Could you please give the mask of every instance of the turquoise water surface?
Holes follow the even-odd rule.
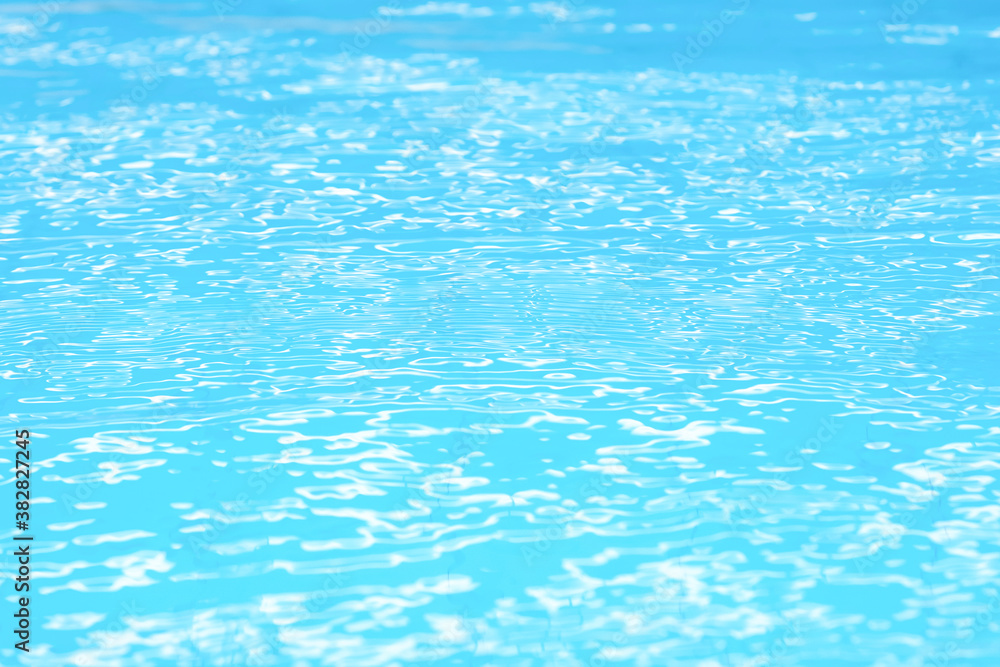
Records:
[[[726,1],[395,2],[44,0],[0,5],[0,275],[3,281],[2,384],[4,512],[0,664],[72,666],[381,665],[762,667],[766,665],[993,666],[1000,664],[1000,542],[998,349],[1000,269],[1000,6],[990,2]],[[31,430],[32,652],[13,646],[14,429]]]

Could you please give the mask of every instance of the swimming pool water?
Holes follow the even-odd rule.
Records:
[[[991,3],[778,1],[465,3],[161,2],[0,3],[0,257],[3,282],[3,415],[7,430],[31,429],[33,468],[32,654],[0,644],[2,665],[526,665],[991,667],[1000,653],[1000,524],[997,378],[1000,130],[996,108],[1000,16]],[[3,534],[5,604],[14,602],[13,527]]]

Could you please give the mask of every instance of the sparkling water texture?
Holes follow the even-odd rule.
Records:
[[[48,0],[0,4],[0,246],[4,513],[0,664],[68,667],[224,665],[670,667],[994,667],[1000,663],[999,311],[1000,271],[1000,6],[993,2],[819,0],[358,2],[231,0]],[[32,431],[32,653],[12,648],[14,429]]]

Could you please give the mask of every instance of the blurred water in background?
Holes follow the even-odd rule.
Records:
[[[12,665],[655,665],[717,667],[778,665],[993,666],[1000,651],[997,355],[1000,8],[993,3],[727,0],[723,2],[352,2],[50,0],[0,4],[0,252],[3,282],[3,423],[33,431],[34,635],[30,659],[3,643],[0,662]]]

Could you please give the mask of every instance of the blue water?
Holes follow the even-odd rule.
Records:
[[[766,665],[995,666],[1000,655],[1000,539],[998,382],[1000,5],[989,3],[732,0],[699,3],[577,0],[534,2],[49,1],[0,4],[0,247],[3,429],[32,431],[32,653],[13,649],[13,518],[0,529],[3,563],[0,664],[57,666],[382,665],[762,667]],[[13,441],[3,447],[2,507],[13,512]]]

